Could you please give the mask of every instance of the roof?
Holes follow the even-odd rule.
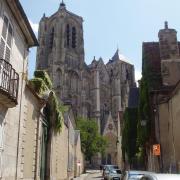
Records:
[[[66,9],[66,5],[63,3],[65,2],[61,3],[60,4],[58,11],[51,15],[49,18],[53,18],[58,15],[59,12],[63,12],[62,13],[64,12],[69,15],[74,17],[82,22],[83,22],[83,18],[82,17],[75,14],[71,12]]]
[[[113,57],[112,58],[112,62],[120,60],[125,62],[131,64],[127,58],[128,57],[126,57],[118,51],[120,50],[118,49],[117,49]]]
[[[135,87],[131,88],[130,88],[129,94],[128,107],[129,108],[137,108],[138,107],[139,99],[139,88]]]
[[[6,0],[7,3],[10,9],[18,24],[27,42],[28,46],[29,47],[38,46],[38,42],[36,37],[29,22],[27,17],[19,1],[20,0]]]

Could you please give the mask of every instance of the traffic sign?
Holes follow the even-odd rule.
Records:
[[[161,154],[160,144],[154,144],[153,147],[153,155],[158,156]]]

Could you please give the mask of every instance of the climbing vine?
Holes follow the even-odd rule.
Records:
[[[150,98],[150,91],[152,91],[154,89],[158,89],[161,85],[162,81],[160,72],[158,71],[157,70],[154,64],[149,58],[150,55],[146,53],[147,54],[143,53],[142,78],[140,82],[139,104],[138,111],[137,133],[137,147],[138,151],[136,155],[138,160],[139,159],[142,163],[145,156],[145,146],[148,141],[149,141],[151,131],[151,127],[152,121],[151,123],[152,117],[151,105]]]
[[[139,108],[126,108],[123,118],[124,122],[122,136],[122,147],[123,159],[125,162],[125,154],[126,154],[128,158],[128,162],[131,164],[133,163],[133,159],[135,158],[136,152],[136,145],[137,129],[136,130],[137,125],[138,109]]]
[[[41,97],[48,91],[50,92],[49,95],[46,105],[45,110],[45,115],[50,125],[54,128],[55,132],[60,132],[62,127],[63,117],[63,113],[67,111],[68,109],[68,108],[62,105],[58,99],[55,93],[52,89],[52,83],[49,76],[48,75],[45,71],[41,71],[39,70],[34,72],[34,78],[30,80],[29,79],[29,84],[32,89]]]

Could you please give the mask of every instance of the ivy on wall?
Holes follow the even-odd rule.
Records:
[[[124,121],[122,136],[122,147],[123,159],[125,162],[125,157],[127,154],[128,160],[128,161],[130,164],[130,166],[133,162],[134,157],[135,159],[136,151],[136,143],[137,131],[136,127],[137,127],[138,108],[126,108],[125,112],[123,117]]]
[[[140,82],[140,87],[139,102],[138,113],[137,132],[137,148],[138,150],[136,155],[137,159],[141,162],[143,162],[145,157],[145,146],[146,144],[149,140],[151,134],[152,114],[150,98],[150,91],[156,89],[160,88],[162,83],[161,74],[161,72],[157,71],[157,70],[153,64],[154,63],[150,61],[149,56],[148,54],[143,54],[142,76],[142,78]]]
[[[58,99],[55,93],[52,89],[52,83],[49,76],[48,75],[45,71],[38,70],[34,72],[34,78],[30,80],[29,81],[28,83],[33,90],[41,97],[48,91],[50,92],[49,95],[45,109],[44,113],[49,123],[54,129],[56,133],[61,131],[63,119],[63,113],[67,111],[68,110],[67,107],[63,106]]]

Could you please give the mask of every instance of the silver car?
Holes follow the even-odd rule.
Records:
[[[117,165],[104,165],[103,174],[104,180],[108,180],[109,178],[109,174],[111,173],[112,174],[116,174],[111,172],[113,171],[111,170],[116,170],[119,169]],[[114,172],[115,172],[116,171],[114,171]]]
[[[121,180],[122,174],[121,170],[119,169],[113,169],[109,170],[109,173],[107,175],[107,180]]]
[[[149,174],[153,174],[153,172],[146,171],[142,171],[128,170],[130,171],[126,171],[124,177],[123,175],[123,180],[140,180],[143,176],[144,175]]]
[[[180,174],[149,174],[147,175],[143,175],[140,180],[180,180]]]

